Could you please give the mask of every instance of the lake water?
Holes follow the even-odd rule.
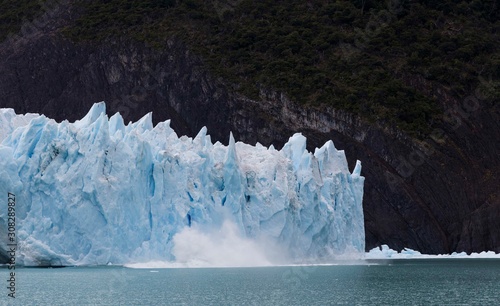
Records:
[[[500,260],[490,259],[427,259],[423,260],[402,260],[367,262],[357,265],[274,267],[250,268],[146,269],[134,269],[119,267],[82,267],[53,269],[17,268],[16,273],[16,300],[7,297],[7,269],[0,269],[1,277],[4,283],[1,290],[0,304],[5,305],[337,305],[408,305],[412,304],[467,305],[500,305]]]

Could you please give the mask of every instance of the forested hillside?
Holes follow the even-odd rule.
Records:
[[[214,140],[226,142],[230,130],[238,140],[279,147],[296,131],[307,136],[310,150],[331,138],[337,147],[345,150],[351,167],[357,158],[362,161],[365,180],[364,207],[367,249],[385,243],[396,249],[408,247],[429,253],[460,251],[500,250],[500,195],[498,190],[500,166],[500,2],[493,0],[456,1],[360,0],[355,1],[149,0],[0,1],[0,107],[13,107],[19,112],[40,112],[58,120],[80,118],[94,102],[106,100],[110,114],[119,110],[127,120],[136,120],[152,110],[155,122],[169,118],[178,133],[193,136],[205,125]]]
[[[195,52],[201,55],[213,71],[232,84],[235,89],[252,98],[258,98],[259,87],[269,87],[283,92],[298,103],[316,106],[327,105],[357,113],[369,119],[387,121],[417,136],[430,131],[430,126],[442,111],[434,96],[409,84],[408,79],[421,75],[425,80],[438,82],[457,97],[465,96],[480,84],[480,77],[494,80],[495,85],[487,89],[492,98],[500,94],[500,54],[499,50],[500,10],[496,1],[446,1],[442,2],[428,1],[248,1],[241,0],[225,1],[180,0],[176,1],[111,1],[85,1],[82,6],[84,12],[76,24],[69,27],[66,33],[73,39],[96,40],[111,36],[128,35],[150,44],[160,46],[166,38],[175,35],[187,42]]]

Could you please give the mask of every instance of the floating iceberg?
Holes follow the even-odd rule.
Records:
[[[500,255],[492,251],[486,251],[479,253],[474,253],[468,254],[465,252],[458,253],[454,252],[450,254],[441,254],[437,255],[423,254],[418,251],[406,248],[399,252],[392,249],[387,245],[383,245],[372,249],[365,254],[365,259],[422,259],[455,258],[476,258],[491,259],[495,258],[500,259]]]
[[[204,127],[194,139],[184,136],[178,137],[166,121],[153,126],[150,113],[137,122],[126,125],[119,113],[107,118],[104,103],[96,103],[84,118],[73,123],[66,121],[59,123],[42,115],[16,115],[12,109],[0,109],[0,196],[4,198],[0,214],[0,253],[7,255],[7,193],[16,194],[17,263],[28,265],[97,265],[155,261],[172,261],[206,255],[206,249],[198,248],[199,239],[193,239],[193,233],[208,233],[223,236],[229,227],[250,246],[265,241],[283,250],[291,261],[320,261],[348,254],[363,254],[365,245],[362,203],[364,177],[360,176],[361,166],[358,161],[353,172],[349,172],[344,152],[338,151],[330,141],[313,153],[306,151],[306,138],[300,134],[294,134],[281,150],[235,142],[231,134],[228,146],[212,142]],[[222,247],[222,251],[209,257],[234,257],[238,254]]]

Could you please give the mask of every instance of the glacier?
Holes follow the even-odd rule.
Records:
[[[331,140],[313,153],[306,151],[306,138],[299,133],[293,135],[281,150],[257,144],[253,146],[235,141],[231,133],[228,146],[212,141],[205,127],[195,137],[177,136],[168,120],[153,126],[151,112],[135,123],[126,124],[119,113],[107,118],[105,102],[95,103],[85,117],[72,123],[65,120],[59,123],[42,115],[34,114],[18,115],[11,109],[0,109],[0,253],[7,257],[7,193],[16,194],[17,264],[34,266],[100,265],[155,261],[177,261],[191,249],[196,250],[189,257],[206,256],[206,249],[196,249],[199,239],[194,239],[194,234],[224,235],[231,231],[241,240],[213,240],[213,248],[220,248],[220,252],[212,254],[223,262],[241,254],[230,251],[230,246],[243,240],[249,247],[265,241],[267,246],[276,246],[291,262],[326,261],[344,256],[364,255],[365,239],[362,203],[364,179],[359,160],[350,174],[344,152],[336,149]]]

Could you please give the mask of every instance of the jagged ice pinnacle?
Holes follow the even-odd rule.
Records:
[[[313,154],[306,151],[306,138],[300,134],[294,134],[281,150],[238,143],[230,136],[228,146],[212,142],[204,127],[194,139],[184,136],[179,138],[166,121],[153,127],[151,112],[135,123],[125,124],[119,113],[107,119],[105,104],[101,102],[94,105],[83,119],[72,123],[65,121],[59,123],[38,114],[16,115],[12,109],[0,109],[0,196],[6,199],[8,191],[16,195],[17,262],[26,265],[56,265],[115,264],[154,260],[175,261],[175,236],[184,229],[192,227],[224,230],[223,224],[227,219],[234,223],[239,234],[256,241],[263,238],[283,248],[293,260],[321,260],[348,253],[363,253],[365,244],[362,203],[364,177],[360,176],[361,166],[359,160],[351,175],[343,151],[338,151],[330,140]],[[5,202],[0,210],[0,252],[6,253],[7,215]]]

